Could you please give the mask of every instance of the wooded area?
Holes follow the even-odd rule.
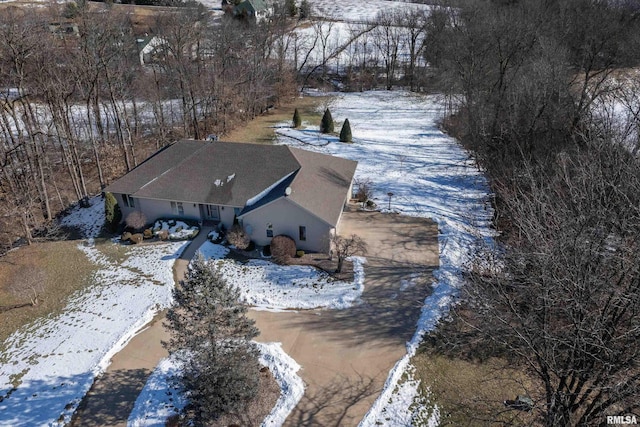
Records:
[[[451,322],[443,322],[434,339],[445,353],[478,361],[497,355],[513,366],[522,366],[537,382],[538,388],[529,391],[537,421],[548,426],[603,425],[607,415],[638,415],[640,388],[640,263],[637,253],[640,242],[640,166],[636,155],[640,141],[638,121],[638,28],[640,16],[636,2],[579,1],[551,2],[541,1],[489,1],[459,2],[460,10],[442,8],[432,15],[428,55],[442,87],[449,95],[452,114],[444,126],[472,149],[489,178],[495,195],[495,225],[502,236],[479,252],[462,294],[463,304],[454,311]]]
[[[351,24],[346,42],[341,40],[331,22],[302,19],[287,12],[284,2],[277,5],[271,18],[260,22],[212,17],[202,6],[162,9],[142,18],[121,6],[79,2],[72,8],[53,5],[44,11],[8,7],[0,18],[0,129],[2,133],[0,190],[3,203],[0,209],[0,244],[6,249],[20,236],[30,243],[34,235],[46,235],[56,215],[74,203],[100,191],[111,180],[132,169],[156,149],[180,138],[204,139],[211,134],[221,135],[267,110],[311,83],[330,86],[341,81],[359,90],[407,83],[413,89],[425,88],[423,77],[426,64],[423,59],[426,14],[409,11],[380,14],[378,23]],[[411,53],[407,61],[401,58],[398,50],[407,47]]]

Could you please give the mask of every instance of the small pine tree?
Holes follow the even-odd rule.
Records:
[[[184,365],[178,379],[189,395],[190,406],[188,416],[198,425],[206,425],[223,414],[242,410],[247,402],[257,396],[259,384],[258,350],[251,340],[260,334],[253,321],[246,317],[247,308],[238,301],[240,294],[238,288],[229,285],[199,252],[192,262],[184,281],[173,290],[174,305],[167,313],[168,326],[172,333],[169,341],[162,344]]]
[[[321,121],[320,128],[320,132],[323,133],[333,133],[334,131],[334,122],[330,111],[328,107],[325,111]]]
[[[309,0],[302,0],[300,4],[299,13],[299,18],[302,19],[306,19],[310,17],[310,11],[311,13],[310,5],[308,1]]]
[[[105,225],[108,231],[112,233],[116,232],[118,228],[120,222],[122,218],[122,213],[120,208],[115,197],[112,193],[108,192],[105,195]]]
[[[299,128],[301,125],[301,118],[298,110],[297,107],[294,111],[292,122],[293,122],[293,127],[295,128]]]
[[[352,134],[350,124],[348,119],[345,119],[345,120],[341,129],[340,136],[340,141],[343,142],[348,143],[352,142]]]
[[[298,8],[296,5],[296,1],[294,0],[285,0],[285,10],[288,16],[292,17],[296,16],[298,12]]]

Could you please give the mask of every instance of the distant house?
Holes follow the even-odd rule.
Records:
[[[294,238],[299,249],[310,251],[326,251],[328,247],[327,236],[335,231],[346,203],[351,194],[352,180],[358,163],[343,158],[316,153],[286,146],[185,140],[173,144],[159,151],[137,167],[105,189],[115,195],[122,209],[124,219],[132,211],[141,210],[150,222],[158,218],[181,218],[222,223],[228,230],[237,220],[257,245],[267,245],[275,235],[284,234]]]
[[[233,8],[233,13],[234,17],[250,19],[259,22],[265,19],[269,16],[271,9],[264,0],[244,0],[239,3]]]
[[[141,65],[148,64],[156,61],[160,53],[160,51],[166,43],[165,40],[157,36],[151,35],[144,36],[146,37],[136,39],[136,42],[139,54],[139,60]]]

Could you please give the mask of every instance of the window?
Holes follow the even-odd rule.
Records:
[[[299,240],[302,241],[306,241],[306,227],[304,226],[299,226]]]
[[[134,208],[135,207],[134,198],[129,195],[125,194],[122,194],[122,196],[123,202],[126,207]]]
[[[175,215],[180,216],[184,216],[184,210],[183,203],[181,202],[173,202],[172,200],[171,205],[172,213]]]
[[[266,236],[269,237],[273,237],[273,227],[271,223],[267,224]]]

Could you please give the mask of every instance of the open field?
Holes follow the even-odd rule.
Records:
[[[74,292],[90,284],[90,277],[97,269],[77,247],[78,241],[62,241],[58,242],[39,243],[14,249],[0,259],[0,305],[4,306],[29,303],[35,292],[38,296],[38,304],[0,312],[0,343],[20,327],[36,319],[56,313],[65,306],[67,298]]]
[[[491,359],[482,363],[473,363],[462,360],[420,352],[411,360],[415,368],[414,378],[420,380],[423,386],[428,387],[430,400],[437,403],[440,413],[441,426],[485,426],[496,425],[497,420],[501,420],[507,425],[518,426],[531,425],[534,419],[531,413],[506,409],[503,403],[506,399],[514,399],[518,395],[530,395],[533,382],[520,370],[504,366],[506,362],[496,359]]]
[[[319,126],[323,114],[318,110],[319,106],[326,102],[327,98],[313,97],[306,96],[293,98],[291,102],[273,109],[263,115],[257,117],[246,125],[238,128],[221,137],[220,140],[227,142],[251,142],[268,144],[273,142],[276,139],[275,128],[283,126],[284,122],[292,122],[292,120],[295,108],[298,108],[304,126],[306,122],[311,125]]]

